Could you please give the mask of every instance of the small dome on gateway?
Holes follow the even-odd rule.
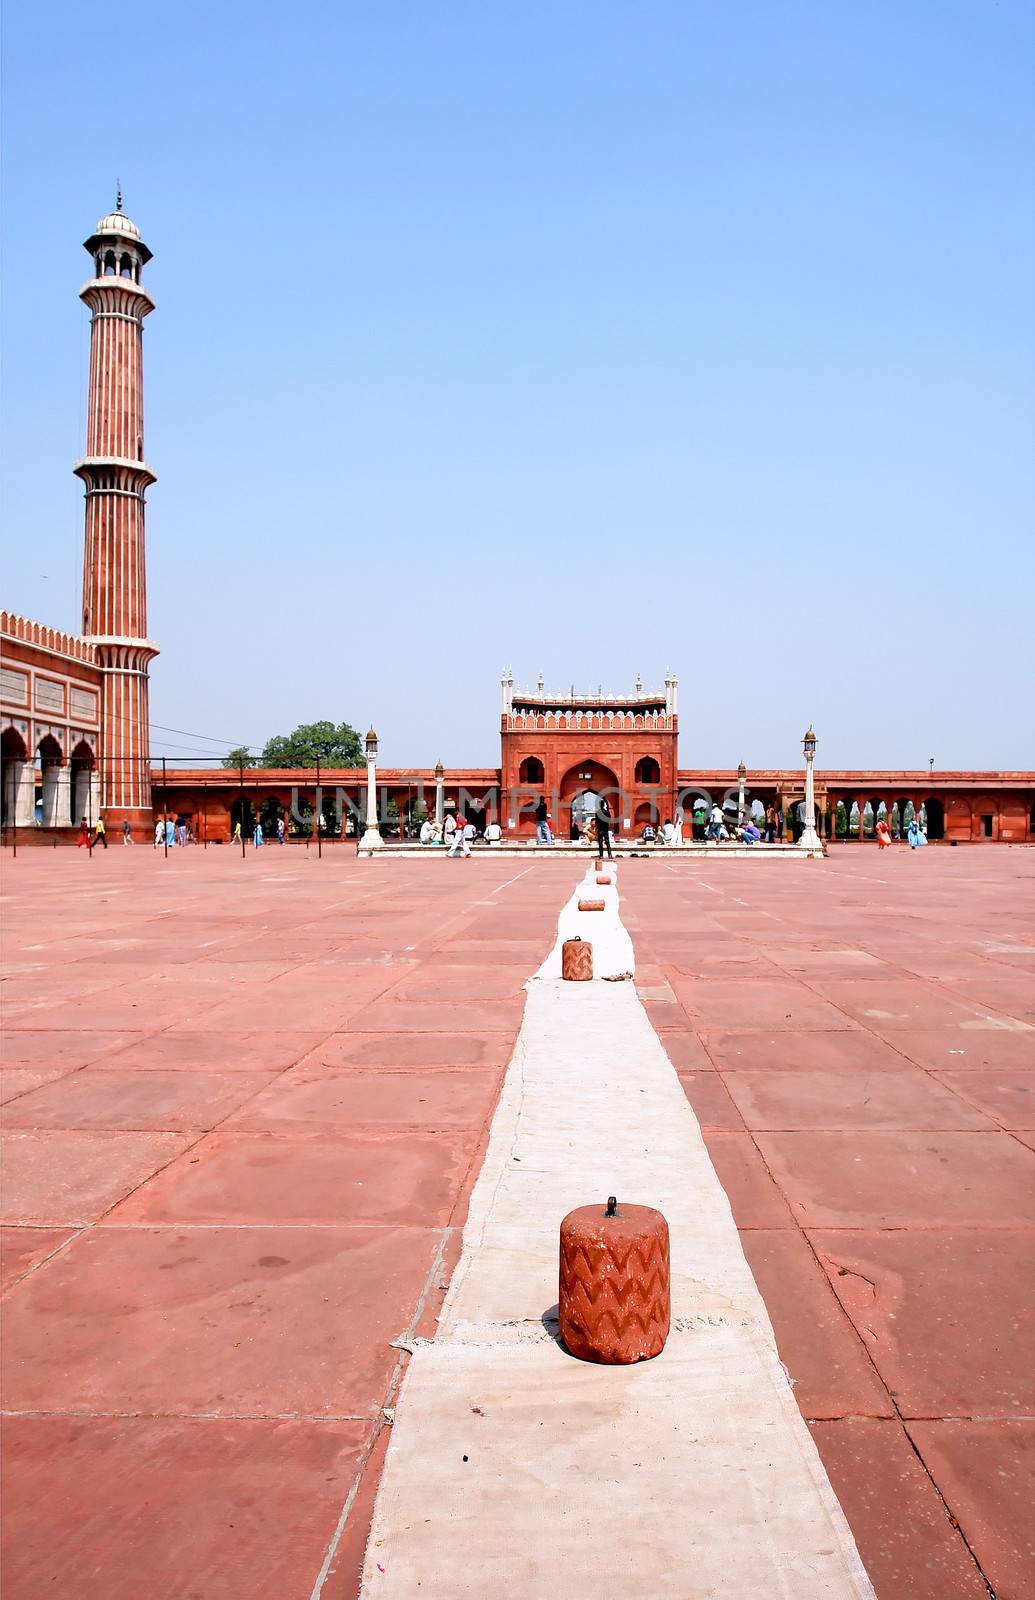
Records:
[[[99,219],[94,234],[101,235],[117,234],[135,240],[140,240],[140,231],[134,222],[119,209]]]

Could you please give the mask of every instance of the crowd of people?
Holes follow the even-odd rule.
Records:
[[[763,813],[750,814],[741,821],[732,821],[717,803],[706,813],[698,807],[693,813],[693,833],[711,843],[776,843],[784,836],[779,812],[771,803]],[[431,816],[425,816],[419,827],[419,843],[424,846],[442,846],[450,856],[468,856],[479,839],[491,847],[502,842],[502,828],[496,819],[479,823],[449,810],[441,824]],[[613,859],[612,842],[616,822],[607,797],[595,797],[592,813],[580,815],[572,808],[571,841],[595,847],[599,854]],[[155,821],[153,849],[189,846],[198,842],[190,818],[182,815],[160,817]],[[649,846],[674,847],[683,843],[685,823],[669,816],[659,828],[652,820],[642,824],[638,841]],[[553,820],[545,796],[540,796],[534,810],[537,844],[548,847],[554,843]],[[85,817],[81,821],[78,846],[108,848],[107,831],[103,817],[92,826]],[[927,846],[928,838],[920,818],[913,815],[905,831],[910,849]],[[879,849],[889,848],[896,838],[886,816],[880,815],[874,828]],[[250,838],[255,849],[265,846],[266,838],[261,818],[255,816]],[[282,846],[287,838],[286,819],[282,813],[274,822],[271,837]],[[121,832],[124,847],[134,845],[130,822],[124,819]],[[233,828],[233,842],[240,845],[243,827],[239,819]]]
[[[81,821],[77,847],[90,849],[99,846],[106,850],[108,846],[106,822],[102,816],[98,818],[92,829],[87,818],[83,817]],[[131,826],[128,819],[124,819],[122,826],[122,846],[133,846],[135,842],[132,836]]]
[[[502,829],[497,821],[488,821],[480,828],[469,818],[458,816],[452,811],[446,814],[442,823],[431,817],[425,817],[420,827],[419,840],[422,846],[444,846],[448,856],[470,856],[473,845],[481,838],[488,846],[498,845],[502,839]]]

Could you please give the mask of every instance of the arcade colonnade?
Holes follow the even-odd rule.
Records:
[[[816,775],[817,828],[825,839],[857,841],[861,806],[864,838],[872,838],[878,814],[896,815],[903,836],[911,809],[926,819],[930,838],[961,842],[1026,842],[1035,838],[1035,774],[937,774],[865,772]],[[317,771],[254,768],[201,770],[155,767],[152,771],[154,816],[184,817],[199,842],[229,841],[237,820],[248,833],[258,815],[268,835],[280,815],[287,817],[290,837],[313,837],[313,817],[318,808],[325,820],[320,835],[326,840],[361,835],[366,817],[367,770],[332,769]],[[479,824],[497,819],[508,838],[534,836],[534,805],[541,793],[553,808],[555,835],[568,838],[571,803],[581,794],[612,790],[617,774],[590,756],[559,773],[555,791],[530,757],[522,757],[517,782],[507,789],[499,769],[376,769],[376,785],[381,832],[390,840],[421,816],[461,812]],[[615,809],[619,837],[637,835],[645,820],[663,821],[682,807],[685,839],[692,836],[695,805],[718,803],[731,818],[739,811],[739,777],[736,769],[679,771],[674,791],[656,780],[649,756],[639,756],[631,765],[632,786]],[[805,774],[792,769],[744,775],[744,812],[773,805],[780,814],[785,838],[799,836]],[[849,832],[838,835],[838,805],[842,805]]]
[[[82,738],[68,752],[51,732],[43,735],[34,751],[28,751],[23,735],[9,725],[0,736],[0,757],[2,764],[0,783],[0,804],[4,827],[77,828],[84,817],[93,826],[100,813],[100,781],[95,749]]]

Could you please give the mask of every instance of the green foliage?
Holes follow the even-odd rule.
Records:
[[[848,832],[848,815],[843,801],[839,800],[836,805],[835,830],[837,837],[842,838],[846,837]]]
[[[222,762],[223,767],[229,769],[236,769],[252,767],[258,764],[258,757],[250,752],[249,747],[236,747],[229,752]]]
[[[336,725],[328,720],[308,725],[300,725],[289,735],[275,736],[268,740],[261,755],[260,764],[267,768],[316,768],[318,761],[321,766],[354,768],[367,766],[360,736],[347,722]]]

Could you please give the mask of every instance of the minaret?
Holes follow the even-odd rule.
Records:
[[[83,246],[92,256],[94,272],[79,294],[92,313],[86,454],[73,469],[84,482],[86,499],[83,598],[83,635],[95,644],[104,679],[101,749],[101,802],[109,827],[128,817],[135,828],[151,823],[151,794],[149,760],[148,667],[158,648],[147,640],[145,541],[145,492],[156,476],[144,460],[142,323],[155,304],[139,279],[151,255],[135,224],[123,212],[120,191],[115,211],[102,218]]]

